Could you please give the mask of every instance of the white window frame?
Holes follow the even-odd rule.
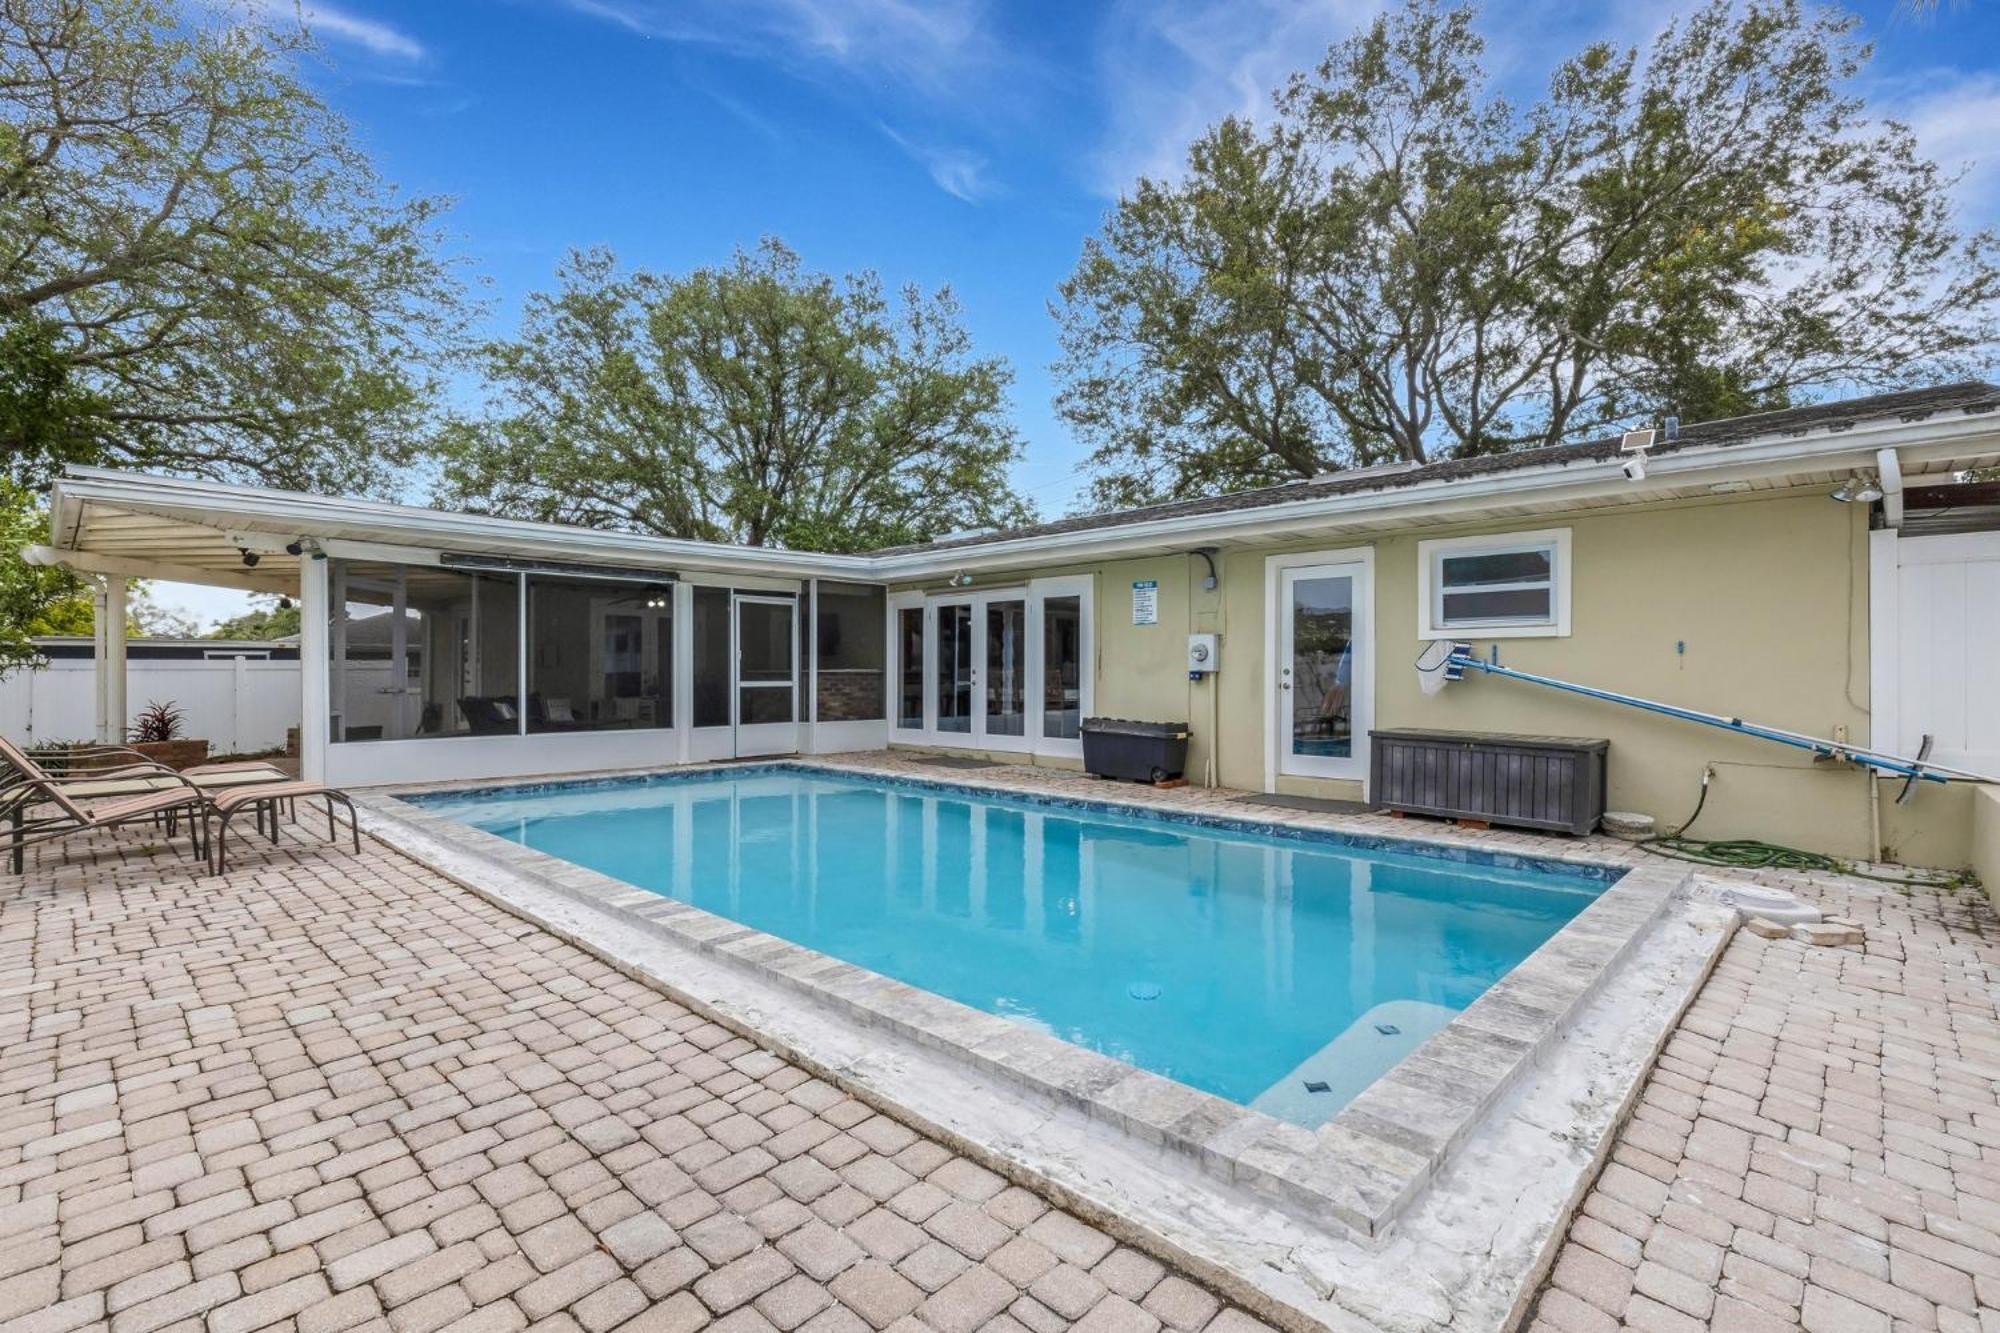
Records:
[[[1418,636],[1423,639],[1477,638],[1482,639],[1568,637],[1571,633],[1571,528],[1557,528],[1426,540],[1418,542]],[[1442,623],[1441,604],[1443,590],[1440,573],[1445,556],[1500,554],[1548,548],[1552,553],[1551,590],[1551,620],[1530,622],[1510,620]]]
[[[911,743],[926,743],[931,737],[931,720],[934,708],[930,695],[932,650],[934,616],[925,593],[921,590],[890,594],[887,600],[887,647],[885,658],[888,683],[886,710],[891,739]],[[922,685],[920,718],[916,727],[904,726],[901,717],[901,693],[905,663],[901,661],[900,612],[906,609],[919,609],[922,613],[922,624],[919,671]]]
[[[1045,602],[1051,598],[1076,597],[1079,604],[1079,669],[1080,717],[1092,716],[1096,668],[1095,601],[1096,575],[1087,574],[1030,579],[1028,587],[1030,679],[1033,683],[1029,701],[1030,748],[1034,754],[1081,759],[1082,738],[1067,739],[1044,736],[1046,683],[1043,677],[1045,649]]]

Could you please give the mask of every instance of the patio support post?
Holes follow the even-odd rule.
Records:
[[[106,576],[99,581],[93,596],[94,669],[96,738],[99,743],[122,744],[127,738],[127,679],[126,654],[128,599],[126,578],[119,576]]]
[[[301,609],[300,672],[301,687],[300,742],[301,776],[311,781],[326,781],[326,751],[331,712],[329,696],[329,562],[312,551],[300,556],[300,605]]]

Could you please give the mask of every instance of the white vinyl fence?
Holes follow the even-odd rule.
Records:
[[[288,728],[298,724],[301,702],[300,664],[296,661],[232,660],[128,660],[127,706],[135,716],[151,702],[173,702],[183,711],[182,734],[210,741],[211,754],[246,753],[283,748]],[[59,658],[40,670],[19,670],[0,678],[0,734],[27,743],[93,739],[95,734],[94,662]]]

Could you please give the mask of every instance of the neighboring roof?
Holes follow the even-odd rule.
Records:
[[[1464,481],[1537,468],[1621,458],[1620,435],[1592,441],[1447,460],[1407,469],[1366,469],[1214,496],[1074,516],[1033,525],[874,551],[873,555],[957,549],[1003,541],[1123,526],[1145,521],[1227,513],[1330,496],[1401,489],[1436,481]],[[1814,430],[1840,431],[1869,420],[1921,421],[1942,412],[1989,413],[2000,409],[2000,385],[1976,381],[1842,400],[1681,426],[1676,440],[1661,439],[1648,450],[1650,458],[1777,437],[1802,435]]]
[[[252,640],[142,636],[134,635],[127,639],[127,656],[161,659],[199,660],[204,658],[263,653],[296,656],[299,648],[296,640]],[[33,637],[31,641],[46,656],[68,659],[94,656],[94,637],[86,635],[45,635]]]
[[[735,580],[821,578],[907,585],[949,575],[1027,570],[1076,561],[1280,541],[1319,540],[1383,530],[1501,522],[1748,490],[1775,491],[1831,485],[1893,452],[1907,480],[2000,463],[2000,386],[1967,382],[1691,425],[1652,447],[1644,480],[1624,477],[1618,437],[1394,470],[1367,469],[1296,483],[849,555],[733,546],[97,468],[71,469],[53,489],[50,545],[27,548],[27,558],[95,572],[122,573],[267,591],[297,588],[300,564],[282,555],[286,545],[308,538],[324,552],[362,560],[405,560],[412,549],[724,577]],[[244,549],[267,557],[252,567],[241,558]]]

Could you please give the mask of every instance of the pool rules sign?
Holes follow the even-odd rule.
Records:
[[[1158,586],[1156,580],[1140,580],[1132,582],[1132,624],[1137,625],[1155,625],[1158,619]]]

